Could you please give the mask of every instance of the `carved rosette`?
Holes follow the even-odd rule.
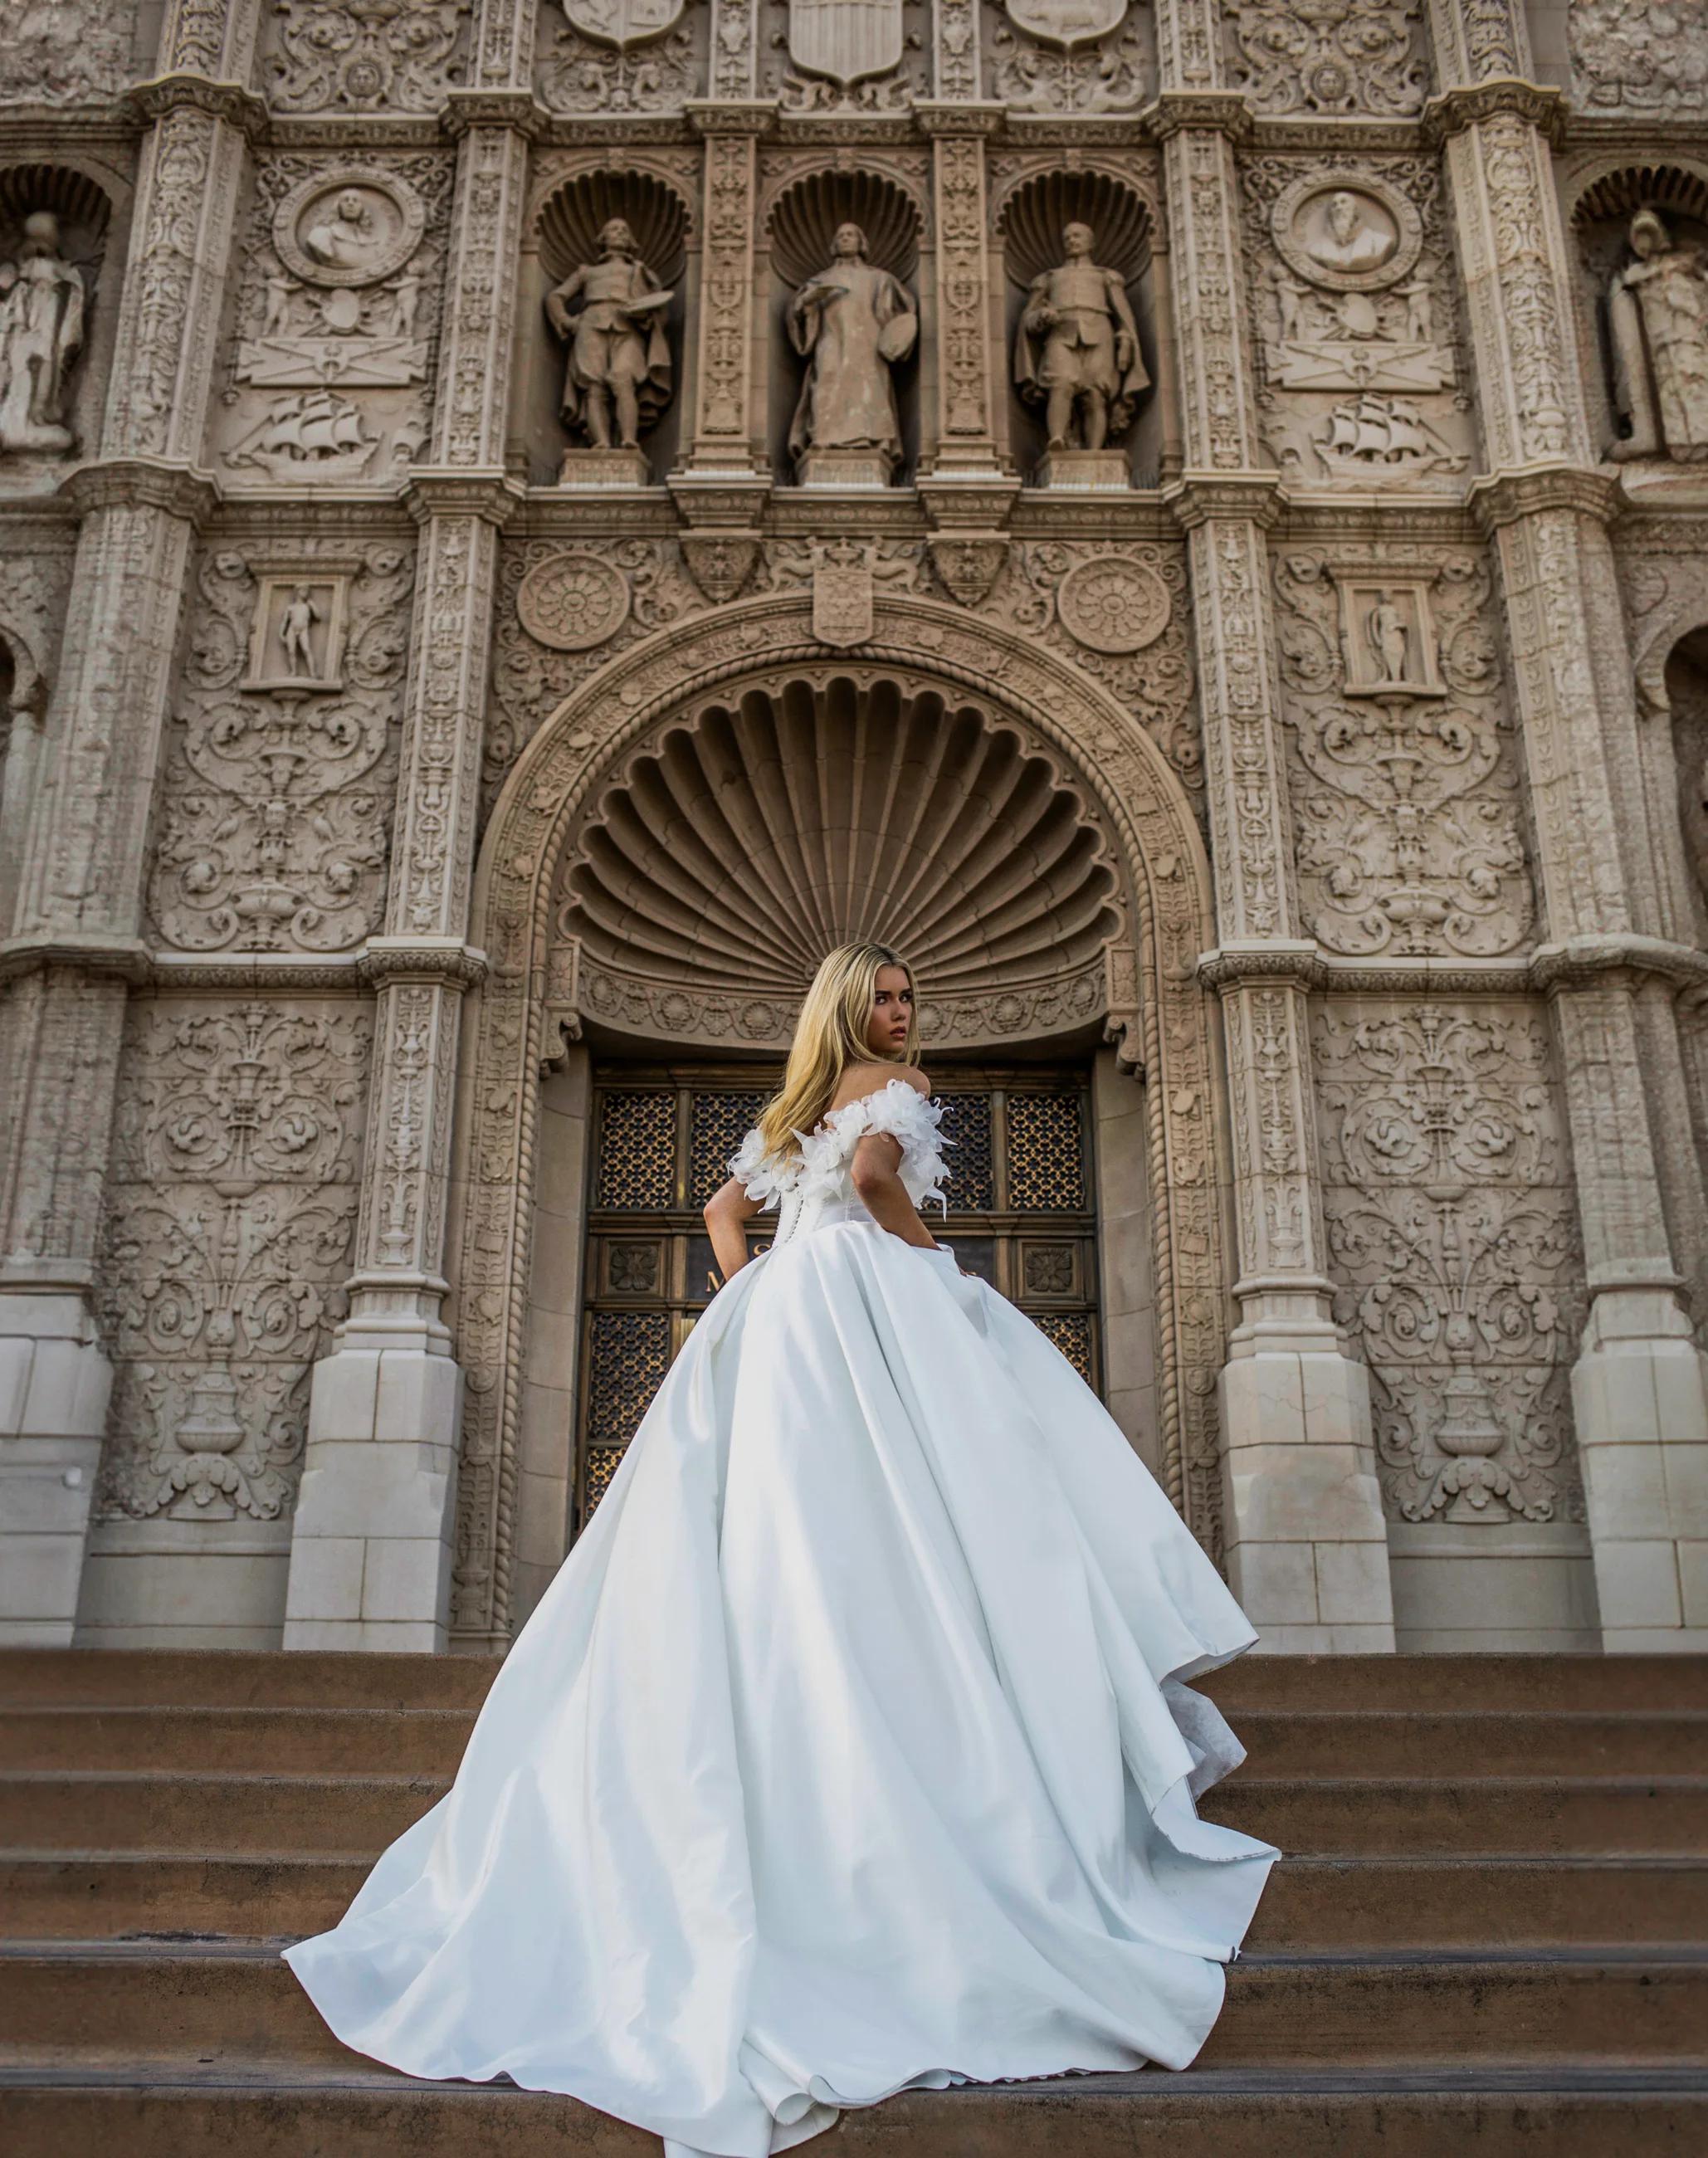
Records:
[[[1471,1521],[1582,1518],[1571,1425],[1568,1374],[1584,1315],[1570,1164],[1547,1026],[1535,1009],[1488,1003],[1460,1006],[1408,1002],[1329,1005],[1313,1026],[1326,1217],[1337,1319],[1357,1334],[1371,1372],[1378,1453],[1388,1510],[1398,1519]]]

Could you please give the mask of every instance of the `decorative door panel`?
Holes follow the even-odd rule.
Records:
[[[584,1526],[677,1351],[720,1283],[700,1211],[782,1074],[753,1068],[617,1066],[596,1071],[574,1526]],[[1101,1371],[1088,1076],[1079,1071],[946,1069],[937,1085],[952,1175],[947,1221],[927,1210],[934,1233],[954,1247],[957,1258],[1024,1309],[1095,1386]],[[766,1249],[772,1216],[756,1216],[749,1249]]]

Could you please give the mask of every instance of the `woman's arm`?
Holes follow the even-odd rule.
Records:
[[[725,1283],[749,1261],[746,1226],[761,1209],[761,1203],[749,1197],[740,1180],[732,1176],[714,1194],[703,1210],[717,1265]]]
[[[886,1230],[919,1249],[939,1248],[902,1184],[899,1172],[904,1153],[900,1141],[887,1133],[869,1133],[858,1141],[853,1156],[851,1175],[854,1190],[875,1221]]]

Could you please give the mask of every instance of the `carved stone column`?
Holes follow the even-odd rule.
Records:
[[[483,965],[466,943],[499,534],[521,498],[503,477],[503,443],[514,351],[514,263],[519,246],[533,106],[519,90],[453,93],[452,123],[462,130],[432,465],[414,473],[408,495],[421,529],[386,926],[364,953],[364,971],[376,989],[374,1061],[357,1256],[348,1315],[314,1372],[305,1463],[293,1525],[284,1640],[286,1648],[441,1649],[447,1634],[462,1377],[444,1319],[446,1203],[462,995]]]
[[[1496,537],[1524,736],[1549,944],[1537,956],[1536,973],[1550,994],[1564,1070],[1591,1304],[1572,1389],[1605,1645],[1635,1650],[1708,1644],[1708,1364],[1694,1341],[1669,1236],[1655,1123],[1667,1110],[1664,1073],[1676,1060],[1643,1055],[1643,1000],[1654,976],[1689,976],[1699,958],[1659,940],[1663,909],[1643,822],[1633,679],[1606,529],[1618,498],[1593,467],[1573,328],[1571,265],[1553,183],[1551,139],[1560,99],[1520,80],[1529,61],[1521,8],[1509,3],[1468,11],[1431,0],[1441,95],[1427,117],[1444,144],[1492,477],[1473,490],[1478,511]]]
[[[0,977],[12,983],[0,1036],[0,1639],[63,1644],[71,1638],[111,1376],[90,1309],[95,1237],[118,1066],[127,977],[136,971],[149,815],[190,549],[214,490],[191,467],[201,441],[247,138],[261,109],[242,88],[252,57],[259,0],[192,6],[183,0],[167,26],[162,77],[134,94],[155,125],[144,143],[101,453],[69,483],[81,517],[60,662],[42,735],[40,773],[10,936],[0,948]]]
[[[926,476],[934,505],[957,482],[988,484],[998,471],[994,427],[993,355],[1000,351],[1000,339],[991,335],[986,139],[1000,121],[1001,108],[973,102],[920,101],[914,109],[921,126],[933,137],[933,202],[936,254],[937,376],[936,438]]]
[[[1395,1645],[1385,1518],[1375,1469],[1368,1378],[1334,1325],[1326,1273],[1308,1033],[1308,993],[1318,972],[1315,947],[1298,932],[1272,617],[1267,531],[1281,506],[1272,476],[1253,473],[1260,460],[1239,237],[1236,149],[1252,125],[1242,100],[1220,90],[1215,13],[1199,0],[1177,0],[1158,17],[1164,87],[1158,113],[1164,147],[1184,478],[1166,490],[1189,539],[1220,945],[1202,971],[1221,996],[1229,1072],[1240,1314],[1220,1382],[1231,1585],[1272,1650],[1389,1649]]]

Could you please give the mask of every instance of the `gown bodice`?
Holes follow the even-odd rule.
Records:
[[[828,1113],[809,1133],[797,1133],[799,1158],[780,1159],[767,1149],[759,1128],[750,1129],[728,1167],[765,1211],[777,1209],[779,1217],[773,1247],[835,1222],[872,1218],[853,1188],[852,1164],[858,1141],[869,1133],[887,1133],[902,1145],[900,1179],[916,1207],[935,1200],[946,1213],[948,1169],[942,1149],[952,1143],[940,1136],[942,1104],[922,1096],[906,1081],[896,1077],[868,1095]]]

